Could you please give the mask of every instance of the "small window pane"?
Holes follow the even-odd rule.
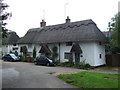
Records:
[[[69,53],[65,52],[64,55],[64,59],[70,59],[70,58],[72,54],[73,53]]]
[[[72,46],[72,42],[66,42],[66,46]]]
[[[99,54],[99,58],[101,59],[102,58],[102,54]]]

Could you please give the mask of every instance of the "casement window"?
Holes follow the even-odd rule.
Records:
[[[11,48],[14,50],[18,50],[18,47],[14,47],[16,48]]]
[[[69,52],[65,52],[64,55],[64,59],[70,59],[72,55],[73,54]]]
[[[66,42],[66,46],[72,46],[72,42]]]
[[[99,54],[99,58],[101,59],[102,58],[102,54]]]

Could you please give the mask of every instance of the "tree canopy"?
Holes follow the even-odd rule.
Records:
[[[7,27],[5,27],[7,23],[3,22],[9,18],[7,17],[11,17],[11,13],[6,12],[6,10],[9,6],[5,3],[2,2],[5,0],[0,0],[0,28],[1,38],[7,37],[7,32],[9,30],[5,28]]]
[[[117,51],[120,50],[120,12],[119,12],[110,20],[112,21],[108,23],[110,24],[108,25],[110,30],[112,34],[111,38],[110,43],[111,48],[117,49]]]

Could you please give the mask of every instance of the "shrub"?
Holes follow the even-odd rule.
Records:
[[[33,52],[33,58],[36,58],[36,47],[34,47]]]
[[[91,66],[89,64],[85,64],[85,68],[90,68]]]
[[[57,46],[55,46],[52,48],[53,54],[52,52],[52,57],[55,61],[55,58],[59,57],[58,56],[58,52],[57,54],[58,49]]]
[[[21,61],[25,62],[26,60],[25,56],[24,54],[21,58]]]
[[[61,62],[63,63],[58,63],[58,66],[63,66],[70,67],[74,66],[74,63],[70,62]]]

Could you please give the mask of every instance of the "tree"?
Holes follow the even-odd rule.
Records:
[[[5,0],[0,0],[0,33],[1,35],[0,39],[7,37],[7,33],[8,29],[5,28],[7,27],[5,27],[7,23],[3,22],[9,18],[7,17],[11,17],[11,13],[9,13],[5,11],[9,6],[5,3],[2,2]]]
[[[111,23],[110,21],[108,26],[111,32],[112,32],[112,36],[110,42],[110,44],[112,51],[116,52],[120,52],[120,12],[119,12],[111,19]]]
[[[33,52],[33,58],[36,58],[36,47],[34,47]]]
[[[55,60],[58,56],[58,52],[57,54],[58,50],[57,46],[53,46],[52,51],[53,51],[52,56],[52,58]]]

